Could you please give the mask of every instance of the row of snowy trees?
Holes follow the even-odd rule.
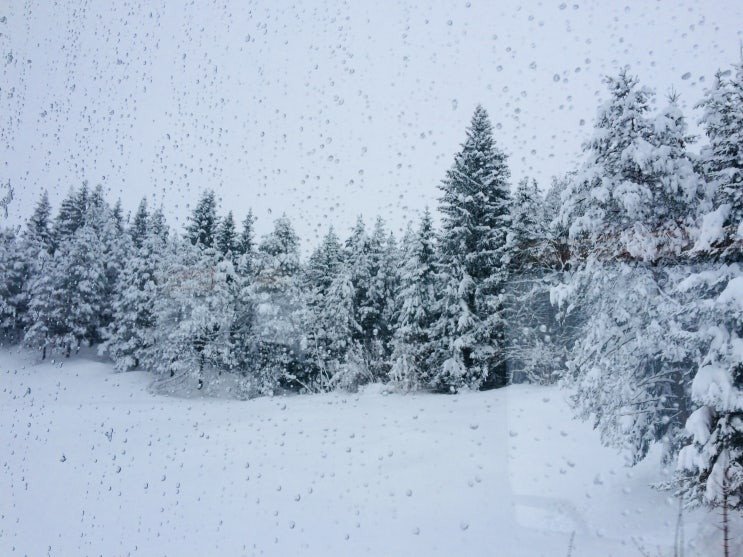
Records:
[[[485,109],[476,108],[463,145],[441,184],[438,231],[429,212],[398,242],[379,218],[370,232],[360,218],[345,242],[331,229],[305,263],[300,258],[299,239],[285,216],[275,222],[273,232],[256,241],[252,213],[238,230],[231,212],[220,218],[213,191],[203,194],[181,236],[168,230],[161,211],[150,211],[144,200],[131,220],[105,201],[101,188],[71,190],[54,219],[44,195],[22,233],[2,232],[0,323],[6,335],[37,349],[70,354],[83,345],[98,344],[120,370],[142,368],[155,372],[163,383],[201,388],[231,378],[240,397],[287,388],[308,390],[353,389],[370,381],[388,381],[404,390],[427,388],[441,391],[502,386],[512,381],[562,381],[571,388],[577,414],[593,420],[606,444],[626,450],[633,463],[645,458],[651,445],[662,442],[667,462],[679,462],[678,484],[693,499],[741,507],[743,486],[743,175],[743,68],[720,74],[700,104],[708,143],[696,154],[675,95],[657,114],[650,110],[653,93],[625,71],[607,81],[610,99],[600,107],[593,136],[585,145],[582,165],[554,182],[545,197],[530,179],[511,188],[506,156],[496,145]]]
[[[586,144],[583,165],[565,179],[560,212],[555,225],[564,228],[569,257],[562,283],[551,290],[564,319],[571,316],[577,331],[564,374],[566,384],[573,388],[573,404],[582,417],[592,419],[606,444],[625,450],[634,464],[645,457],[653,443],[663,443],[666,460],[677,465],[680,490],[693,499],[743,509],[743,207],[743,64],[734,72],[720,73],[700,104],[708,143],[696,154],[688,150],[693,140],[673,94],[666,107],[655,114],[650,111],[651,92],[625,71],[608,81],[610,98],[599,110],[594,134]]]
[[[300,260],[300,241],[286,216],[275,221],[273,231],[258,241],[254,238],[254,217],[249,213],[238,230],[232,212],[220,217],[214,192],[204,192],[180,236],[167,228],[161,211],[150,211],[144,199],[132,218],[124,218],[119,204],[110,207],[100,186],[91,191],[86,184],[69,192],[55,217],[45,193],[22,233],[4,232],[0,315],[4,334],[42,352],[69,355],[85,345],[98,345],[119,370],[148,369],[173,386],[183,383],[205,386],[232,374],[241,396],[268,393],[282,387],[313,391],[337,388],[353,389],[371,381],[389,381],[404,390],[429,388],[440,391],[502,386],[513,379],[553,380],[560,363],[560,349],[549,338],[557,322],[549,300],[549,277],[558,258],[545,255],[556,250],[542,246],[550,218],[535,182],[523,181],[511,196],[505,155],[496,147],[486,111],[478,106],[463,146],[441,187],[442,226],[438,234],[427,210],[416,229],[410,226],[400,243],[379,218],[369,231],[360,217],[345,242],[331,229],[305,263]]]

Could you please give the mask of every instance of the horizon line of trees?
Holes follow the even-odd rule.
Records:
[[[645,458],[652,444],[662,443],[665,460],[677,468],[670,486],[692,501],[743,509],[743,63],[732,72],[720,72],[700,103],[708,143],[696,154],[675,94],[659,111],[651,112],[652,93],[626,70],[606,79],[610,99],[599,108],[592,138],[585,144],[582,164],[554,181],[544,196],[534,180],[524,179],[512,188],[505,154],[496,144],[485,108],[476,107],[465,140],[440,185],[441,228],[436,231],[429,211],[398,240],[378,217],[370,231],[361,217],[343,241],[331,227],[305,263],[300,260],[300,240],[286,216],[277,219],[271,232],[257,240],[251,211],[237,228],[233,214],[218,215],[214,191],[204,191],[181,235],[169,230],[161,210],[151,210],[143,199],[132,219],[124,219],[120,204],[109,205],[101,187],[71,189],[54,217],[45,192],[21,234],[5,229],[0,238],[0,327],[6,338],[39,350],[43,358],[52,352],[68,356],[84,345],[98,345],[118,370],[147,369],[164,383],[201,389],[231,379],[237,396],[250,397],[286,389],[308,392],[356,388],[378,380],[405,391],[428,389],[440,392],[501,387],[514,382],[562,383],[571,389],[575,414],[593,422],[605,444],[624,450],[633,464]]]

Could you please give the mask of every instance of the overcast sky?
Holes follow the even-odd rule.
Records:
[[[43,188],[48,189],[55,207],[72,185],[101,183],[131,211],[143,195],[165,208],[170,224],[179,229],[202,189],[213,188],[221,199],[222,211],[232,210],[239,221],[252,206],[261,232],[268,231],[274,218],[286,211],[305,240],[305,253],[331,223],[343,237],[360,213],[370,221],[380,213],[396,231],[427,206],[436,207],[439,183],[464,137],[464,130],[478,101],[490,112],[498,145],[508,153],[514,181],[528,174],[547,187],[551,177],[574,167],[604,92],[601,77],[626,65],[662,97],[672,88],[679,92],[692,124],[699,116],[692,109],[718,68],[726,69],[740,58],[743,1],[614,1],[590,2],[474,0],[426,2],[396,1],[166,1],[5,1],[0,4],[0,117],[0,182],[14,185],[16,197],[10,208],[10,222],[24,222]]]

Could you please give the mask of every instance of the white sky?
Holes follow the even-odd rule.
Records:
[[[536,177],[542,186],[574,165],[604,91],[600,76],[627,65],[662,96],[672,87],[679,91],[692,124],[699,116],[690,110],[718,68],[726,69],[739,59],[743,1],[501,1],[310,1],[168,2],[0,0],[0,183],[12,182],[17,196],[10,208],[10,223],[25,221],[43,188],[49,189],[54,207],[72,185],[102,183],[132,211],[143,195],[164,206],[171,225],[179,229],[202,188],[214,188],[224,211],[232,210],[239,221],[251,206],[258,217],[258,232],[268,231],[275,217],[286,211],[305,240],[305,253],[331,223],[343,237],[360,213],[369,222],[380,213],[396,231],[427,206],[436,207],[439,183],[458,148],[475,105],[480,101],[490,113],[499,146],[509,154],[514,183],[525,174]]]

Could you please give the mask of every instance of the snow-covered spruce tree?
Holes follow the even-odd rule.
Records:
[[[354,301],[355,289],[348,269],[342,268],[329,286],[320,316],[323,335],[322,341],[326,348],[323,358],[324,367],[320,369],[324,380],[329,388],[337,388],[354,392],[361,385],[368,383],[374,379],[368,356],[359,338],[363,337],[361,325],[356,321]]]
[[[86,183],[78,191],[72,190],[62,204],[51,231],[52,250],[48,260],[42,262],[44,267],[31,275],[28,282],[29,326],[23,339],[27,345],[41,349],[44,356],[48,349],[56,350],[68,356],[82,345],[89,345],[100,341],[102,328],[109,324],[112,314],[109,302],[120,263],[124,257],[118,248],[121,232],[115,214],[105,200],[100,186],[90,192]]]
[[[576,172],[572,171],[560,177],[554,177],[544,199],[544,206],[547,225],[548,250],[546,256],[551,270],[545,278],[550,287],[549,291],[555,325],[549,329],[551,352],[544,358],[554,364],[553,373],[557,381],[564,374],[568,357],[572,352],[575,343],[582,333],[585,317],[580,310],[576,310],[577,303],[557,304],[559,296],[555,297],[565,285],[570,283],[572,275],[568,224],[561,219],[563,196],[575,179]]]
[[[481,105],[475,111],[463,145],[441,185],[440,211],[443,217],[438,261],[440,297],[437,312],[439,316],[432,329],[431,387],[446,391],[455,391],[462,387],[476,388],[504,386],[507,381],[504,348],[504,326],[501,302],[507,271],[507,236],[510,225],[509,206],[509,173],[505,154],[496,147],[488,115]]]
[[[435,318],[436,239],[430,212],[426,208],[417,231],[409,230],[404,239],[402,249],[403,259],[402,270],[400,274],[400,287],[396,295],[398,311],[392,342],[391,368],[389,374],[390,381],[406,391],[415,390],[428,381],[427,368],[431,348],[429,335],[431,326]]]
[[[231,210],[227,216],[220,220],[217,230],[215,244],[218,251],[225,257],[236,263],[239,253],[238,237],[235,227],[234,218]]]
[[[27,262],[23,256],[22,243],[13,230],[8,228],[0,230],[0,340],[12,342],[16,341],[23,332],[27,309],[27,298],[25,288],[28,266]]]
[[[386,232],[384,220],[378,217],[372,234],[369,239],[368,266],[368,275],[369,281],[366,287],[366,296],[357,307],[357,320],[362,329],[363,345],[371,374],[374,380],[386,380],[388,376],[391,351],[391,341],[395,318],[395,295],[399,281],[397,245],[394,236]]]
[[[189,221],[186,227],[186,237],[190,240],[193,245],[199,244],[204,248],[210,248],[214,246],[218,228],[219,221],[216,211],[216,200],[214,191],[209,190],[203,192],[196,206],[189,217]]]
[[[743,63],[736,65],[736,73],[727,80],[721,73],[700,104],[704,109],[702,123],[709,138],[709,146],[702,150],[702,166],[705,170],[714,206],[705,214],[692,252],[701,262],[697,272],[691,275],[678,288],[686,294],[685,305],[689,322],[705,341],[706,350],[692,381],[691,397],[696,409],[687,420],[686,429],[691,437],[690,443],[679,453],[679,478],[682,491],[691,501],[731,509],[743,509],[743,209],[742,178],[743,154]]]
[[[156,276],[165,247],[165,241],[161,231],[155,225],[155,217],[148,214],[144,200],[129,230],[133,244],[119,275],[112,301],[113,319],[104,334],[105,341],[99,351],[108,353],[113,361],[116,370],[125,371],[136,369],[140,365],[143,351],[148,350],[156,320],[154,309],[158,295]]]
[[[704,109],[702,123],[710,143],[702,152],[702,165],[708,180],[710,196],[715,204],[716,212],[707,218],[707,228],[716,231],[715,221],[721,223],[725,230],[718,241],[723,245],[732,247],[732,258],[722,254],[725,259],[735,259],[740,256],[739,243],[743,232],[739,228],[743,220],[743,131],[740,126],[743,121],[743,61],[734,66],[735,73],[726,75],[718,72],[713,88],[709,90],[699,106]]]
[[[27,222],[24,234],[24,239],[32,251],[29,255],[31,258],[42,250],[50,254],[52,249],[51,212],[51,207],[48,196],[48,192],[44,190],[36,206],[32,215]]]
[[[387,234],[383,220],[378,218],[371,236],[367,234],[363,220],[360,216],[345,244],[345,263],[353,288],[354,322],[360,326],[352,339],[360,350],[360,359],[366,371],[358,375],[366,381],[386,379],[389,366],[390,344],[394,314],[394,295],[398,278],[396,268],[397,248],[393,237]]]
[[[87,182],[84,182],[78,191],[71,188],[67,195],[62,201],[58,212],[54,220],[52,227],[52,242],[54,250],[68,238],[72,236],[76,230],[83,226],[88,206],[88,201],[89,194]]]
[[[299,239],[290,221],[285,215],[274,222],[274,230],[263,238],[258,248],[255,278],[251,289],[255,307],[254,335],[256,348],[254,366],[251,371],[257,391],[263,394],[269,394],[275,391],[282,381],[290,381],[301,369],[300,333],[299,328],[302,308]]]
[[[236,240],[236,267],[241,276],[246,277],[253,277],[255,270],[257,257],[254,227],[256,218],[250,209],[242,224],[242,228]]]
[[[343,264],[343,252],[341,243],[331,226],[321,243],[311,255],[305,269],[303,281],[303,287],[305,299],[303,319],[305,362],[304,376],[297,379],[309,390],[321,390],[329,388],[335,362],[342,361],[350,338],[337,338],[334,334],[336,325],[333,321],[339,308],[332,305],[347,307],[346,300],[331,300],[330,289],[338,277]],[[348,308],[353,319],[353,292],[350,292],[350,304]],[[349,331],[350,336],[356,331]]]
[[[105,200],[102,186],[98,185],[90,195],[90,200],[85,219],[86,225],[91,227],[97,236],[104,272],[104,284],[96,337],[91,339],[91,343],[99,343],[102,339],[101,334],[111,323],[113,319],[113,301],[118,292],[118,286],[119,276],[130,251],[130,239],[123,229],[120,201],[112,209]]]
[[[681,303],[668,293],[686,272],[678,257],[688,246],[686,231],[696,210],[701,183],[686,148],[687,138],[685,124],[674,102],[654,119],[649,114],[650,90],[638,87],[637,79],[624,71],[615,78],[607,78],[611,98],[599,109],[594,135],[585,146],[586,163],[565,192],[562,220],[570,226],[571,271],[568,284],[554,290],[556,301],[571,305],[583,324],[581,336],[573,348],[565,381],[574,388],[573,403],[580,417],[592,419],[604,443],[624,450],[633,464],[644,458],[653,442],[664,441],[666,459],[672,458],[678,449],[683,425],[690,412],[689,397],[690,376],[698,349],[684,329]]]
[[[49,349],[68,356],[82,345],[88,345],[98,340],[101,317],[103,310],[106,279],[103,254],[98,236],[93,226],[83,225],[61,243],[41,274],[33,279],[30,290],[29,311],[31,324],[24,337],[24,341],[28,346],[40,349],[44,356]]]
[[[53,248],[51,226],[51,207],[48,197],[48,193],[44,191],[24,229],[16,245],[23,271],[22,280],[22,290],[19,297],[9,298],[7,302],[12,306],[15,317],[22,321],[16,325],[21,339],[31,324],[31,315],[28,311],[28,305],[32,286],[34,282],[45,270],[52,255]]]
[[[142,197],[129,229],[129,233],[133,247],[137,250],[142,247],[143,244],[148,235],[149,222],[150,218],[149,212],[147,206],[147,199]]]
[[[211,386],[211,382],[220,380],[220,373],[236,370],[235,350],[233,346],[236,300],[240,283],[231,261],[223,260],[214,248],[204,248],[199,244],[193,245],[187,238],[184,242],[176,238],[169,245],[163,255],[163,261],[154,277],[158,287],[154,307],[156,326],[145,329],[142,351],[142,365],[161,375],[158,387],[165,390],[200,389]]]
[[[690,304],[695,306],[694,317],[699,320],[700,331],[705,335],[712,338],[695,374],[691,387],[691,398],[696,409],[686,421],[686,430],[690,436],[688,443],[681,451],[678,458],[678,477],[682,491],[690,503],[702,503],[712,506],[724,506],[730,509],[743,510],[743,274],[739,265],[723,265],[718,268],[692,275],[682,286],[688,289]]]
[[[508,265],[509,279],[506,285],[503,311],[506,323],[506,363],[510,382],[530,381],[542,383],[556,381],[556,373],[560,368],[560,349],[552,342],[559,325],[555,309],[550,302],[550,291],[555,282],[558,260],[543,199],[535,181],[524,178],[518,183],[511,200],[511,225],[508,236]]]

